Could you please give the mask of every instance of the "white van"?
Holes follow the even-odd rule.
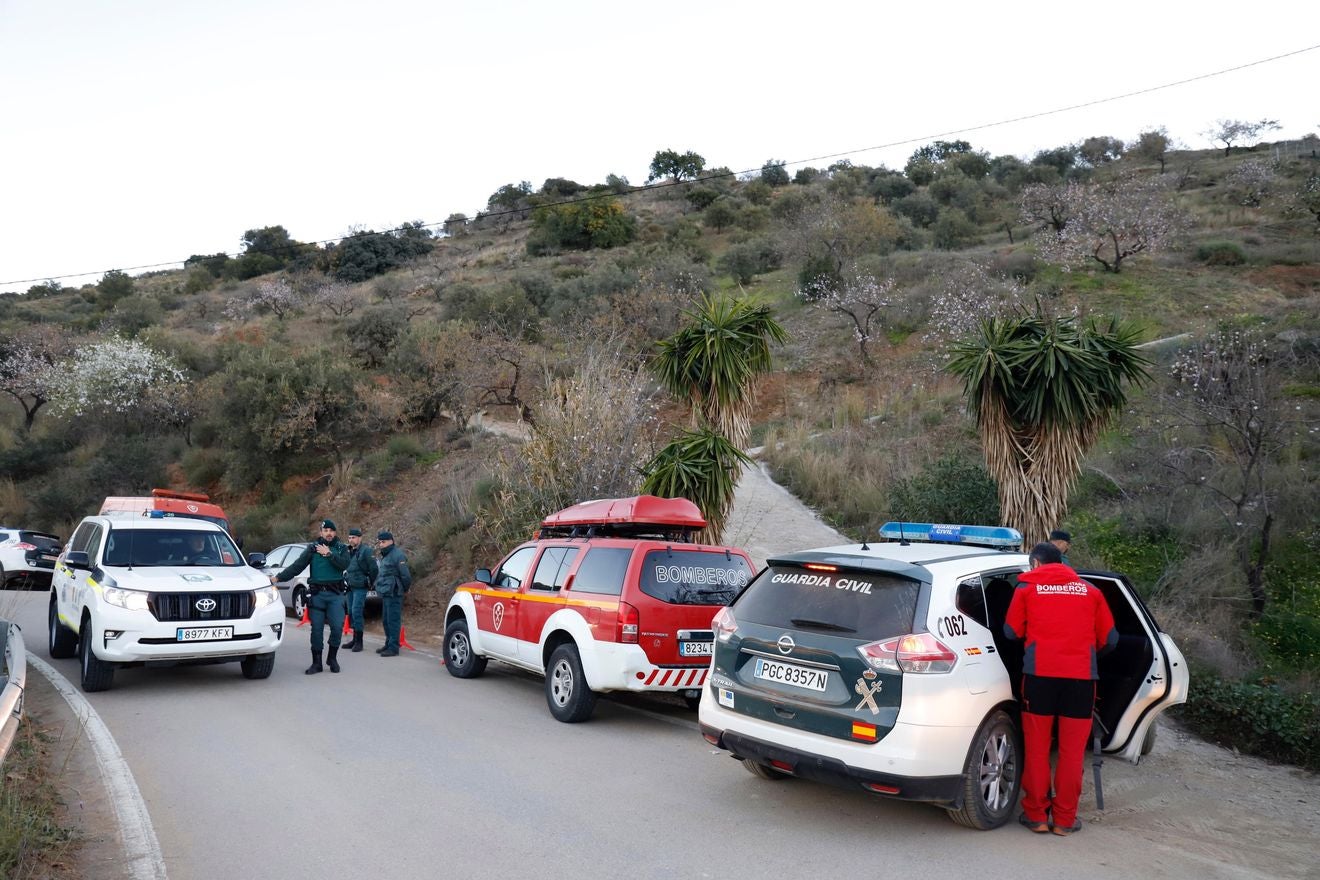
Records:
[[[217,525],[201,520],[149,515],[145,517],[85,517],[57,561],[52,579],[49,612],[49,652],[52,658],[80,657],[80,687],[88,692],[110,689],[116,667],[240,662],[245,678],[262,679],[270,676],[284,623],[284,609],[278,592],[261,573],[248,565],[231,537]]]

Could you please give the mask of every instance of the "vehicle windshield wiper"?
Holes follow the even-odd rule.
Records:
[[[803,627],[832,631],[850,633],[855,633],[857,629],[835,623],[803,618],[793,618],[789,620],[793,625]]]

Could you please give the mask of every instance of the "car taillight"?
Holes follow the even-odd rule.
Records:
[[[727,642],[737,629],[737,624],[734,614],[728,606],[721,608],[712,621],[712,626],[716,639],[721,642]]]
[[[39,548],[35,545],[27,542],[21,542],[15,545],[17,549],[26,551],[31,550],[35,550]]]
[[[625,602],[619,602],[616,637],[620,643],[633,644],[639,643],[639,613],[637,608]]]
[[[943,673],[952,670],[958,656],[930,633],[914,633],[857,647],[857,651],[868,664],[875,669],[892,672],[921,673]]]

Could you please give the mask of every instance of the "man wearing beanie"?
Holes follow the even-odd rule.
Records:
[[[1052,530],[1049,536],[1049,542],[1056,546],[1059,550],[1061,555],[1061,560],[1064,565],[1070,565],[1068,554],[1071,543],[1071,536],[1069,532],[1060,529]]]
[[[363,611],[367,595],[376,578],[378,569],[370,547],[362,544],[362,531],[357,528],[350,528],[348,537],[349,555],[349,563],[345,573],[345,578],[348,588],[348,613],[350,624],[354,632],[352,642],[345,647],[353,652],[361,652],[364,626]]]
[[[395,544],[391,531],[381,531],[378,535],[378,547],[380,556],[376,581],[376,589],[381,598],[382,606],[382,619],[385,635],[385,646],[377,651],[382,657],[393,657],[399,655],[403,596],[410,587],[412,579],[405,555]]]
[[[1113,618],[1102,593],[1062,562],[1058,547],[1047,541],[1034,545],[1029,556],[1031,569],[1019,576],[1020,583],[1013,596],[1003,629],[1008,638],[1025,642],[1021,701],[1025,754],[1022,779],[1023,811],[1018,821],[1033,832],[1067,836],[1082,828],[1077,812],[1082,787],[1084,755],[1091,730],[1099,655],[1113,649],[1119,641]],[[1052,730],[1058,720],[1058,758],[1050,797],[1050,758]]]
[[[341,642],[345,608],[344,604],[345,590],[344,574],[349,562],[348,547],[338,539],[334,522],[328,519],[322,521],[318,540],[309,544],[294,561],[271,579],[271,583],[287,581],[311,564],[308,584],[312,662],[304,674],[314,674],[322,671],[323,627],[328,624],[330,628],[327,663],[332,673],[340,672],[337,655]]]

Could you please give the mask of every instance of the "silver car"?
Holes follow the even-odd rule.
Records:
[[[276,583],[285,606],[295,618],[301,620],[307,607],[308,591],[307,583],[310,572],[309,566],[287,581],[280,581]],[[307,546],[308,541],[282,545],[270,551],[259,569],[266,575],[273,576],[295,561]],[[367,595],[368,602],[379,601],[379,596],[375,590],[370,590]]]

